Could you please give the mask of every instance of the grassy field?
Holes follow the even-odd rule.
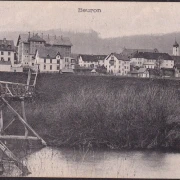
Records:
[[[61,146],[80,147],[84,146],[89,147],[107,147],[112,149],[129,148],[137,148],[178,147],[180,143],[177,143],[179,140],[178,136],[173,135],[172,131],[177,135],[179,132],[178,122],[180,121],[180,101],[179,97],[180,81],[163,79],[146,79],[108,76],[94,76],[72,75],[48,74],[39,74],[37,79],[36,96],[32,101],[26,102],[26,113],[28,121],[45,140],[51,145]],[[0,80],[19,82],[26,82],[27,75],[15,73],[0,73]],[[19,133],[23,129],[19,124],[18,128],[10,128],[9,132]],[[16,103],[16,108],[19,108]]]

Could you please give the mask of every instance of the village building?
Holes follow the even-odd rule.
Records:
[[[104,65],[107,69],[107,72],[111,74],[123,75],[126,76],[130,70],[130,59],[128,57],[121,54],[113,53],[109,54],[105,59],[105,61]]]
[[[69,57],[64,57],[60,52],[58,47],[53,47],[49,46],[51,47],[41,47],[37,48],[35,55],[35,68],[40,72],[51,72],[70,71],[69,69],[73,70],[74,61],[75,60]]]
[[[78,57],[78,65],[79,63],[80,67],[83,67],[90,68],[88,67],[93,68],[97,68],[99,66],[103,66],[105,61],[105,57],[106,59],[107,55],[92,55],[80,54]]]
[[[16,54],[14,43],[14,41],[12,40],[8,40],[5,38],[2,40],[0,40],[0,71],[4,71],[11,72],[11,67],[14,66],[14,65]]]
[[[121,54],[130,58],[134,56],[136,53],[143,52],[144,52],[159,53],[158,49],[154,48],[156,49],[134,49],[124,48],[122,52],[121,53]]]
[[[70,38],[64,37],[61,36],[61,37],[45,35],[41,34],[41,36],[36,33],[31,35],[30,31],[29,34],[20,34],[18,38],[17,44],[18,50],[18,62],[22,64],[25,67],[33,67],[35,64],[35,56],[36,50],[40,47],[55,47],[59,49],[58,51],[60,52],[63,57],[65,57],[69,58],[71,55],[71,50],[72,44],[69,39]]]
[[[136,53],[131,59],[131,65],[135,67],[135,66],[140,67],[142,67],[150,69],[159,68],[159,69],[164,68],[173,68],[174,66],[174,61],[173,59],[169,54],[165,53],[160,53],[144,52],[138,52],[140,53]]]
[[[139,70],[135,69],[129,72],[130,76],[135,77],[149,78],[149,70],[145,68],[140,68],[138,69]]]

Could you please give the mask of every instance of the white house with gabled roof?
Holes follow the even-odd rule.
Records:
[[[73,69],[73,67],[74,63],[72,58],[68,57],[63,57],[60,53],[58,48],[54,47],[40,47],[36,50],[35,57],[35,65],[36,69],[40,72],[59,72],[60,70],[67,69]]]
[[[105,59],[105,64],[104,64],[107,69],[107,72],[111,74],[114,74],[126,76],[130,70],[130,59],[128,57],[121,54],[113,53],[109,54]]]
[[[84,67],[89,68],[89,67],[93,68],[97,68],[99,66],[103,66],[105,61],[105,57],[106,59],[107,55],[94,55],[80,54],[78,57],[78,65],[79,63],[80,67]]]

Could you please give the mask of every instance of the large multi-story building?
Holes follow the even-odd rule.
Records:
[[[136,53],[131,59],[131,61],[130,63],[133,67],[138,66],[138,67],[142,67],[150,69],[159,68],[173,68],[174,66],[174,61],[173,59],[169,54],[165,53],[160,53],[144,52],[138,52],[140,53]]]
[[[37,34],[31,34],[29,31],[29,34],[20,34],[18,38],[17,44],[18,50],[18,61],[24,66],[34,66],[35,62],[35,56],[36,50],[40,47],[54,47],[58,48],[58,50],[63,57],[70,57],[72,44],[69,39],[70,38],[64,37],[61,36],[61,37],[46,35],[41,34],[41,36]]]
[[[158,49],[154,48],[156,49],[134,49],[124,48],[121,54],[130,58],[134,56],[136,53],[143,52],[143,53],[146,52],[155,53],[159,53]]]

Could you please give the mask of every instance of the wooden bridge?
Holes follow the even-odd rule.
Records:
[[[4,140],[13,139],[19,140],[17,139],[26,140],[40,140],[42,144],[46,146],[46,143],[28,123],[26,117],[25,111],[24,102],[27,98],[31,98],[34,96],[37,77],[38,73],[37,72],[33,72],[29,69],[27,81],[27,84],[17,83],[12,82],[0,81],[0,148],[3,152],[7,156],[11,159],[10,160],[14,161],[17,166],[22,172],[23,175],[26,175],[30,173],[26,166],[6,147],[5,143],[3,143]],[[6,135],[5,131],[11,126],[13,125],[13,122],[17,119],[24,125],[25,132],[23,136],[11,135]],[[13,117],[11,121],[7,123],[4,122],[6,121],[3,117],[3,109],[8,108],[14,116]],[[17,101],[21,102],[22,114],[21,116],[9,103],[9,100],[13,101]],[[34,136],[27,136],[30,131]],[[5,128],[4,124],[6,124]]]

